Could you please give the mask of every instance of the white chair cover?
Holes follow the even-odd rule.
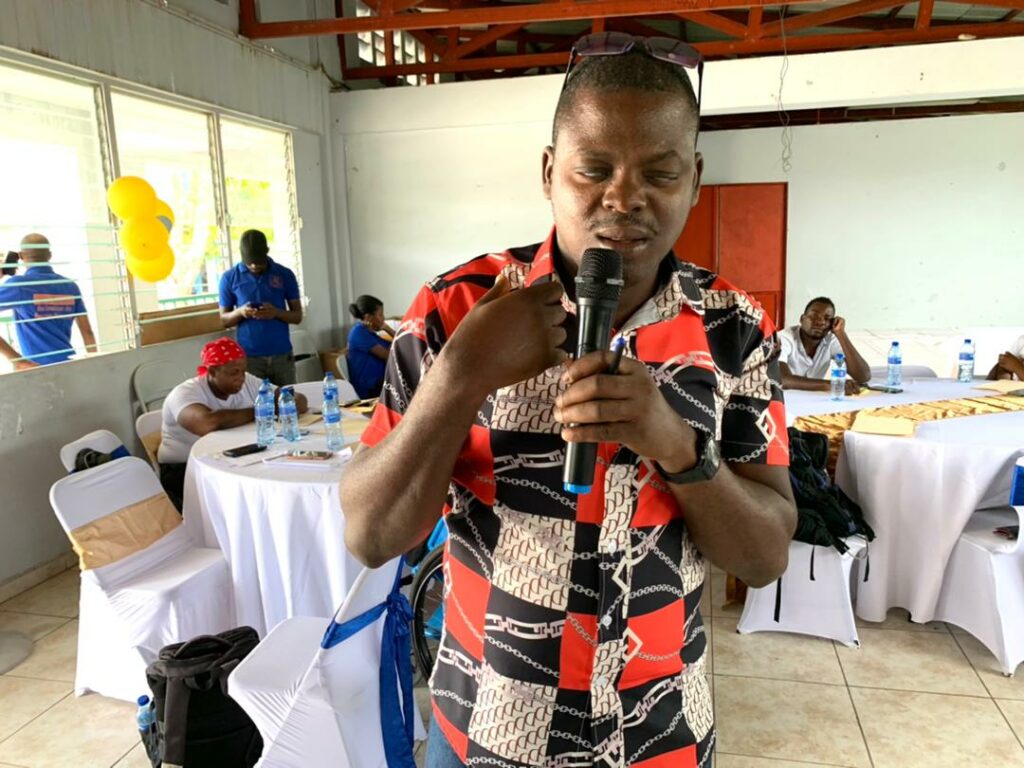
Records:
[[[259,768],[383,768],[387,765],[381,721],[380,690],[381,648],[386,613],[338,644],[324,648],[333,629],[387,601],[401,567],[401,557],[378,569],[363,569],[333,620],[301,618],[288,619],[277,626],[229,676],[229,693],[254,720],[266,744]],[[412,705],[416,740],[426,739],[422,720]]]
[[[60,458],[63,465],[68,472],[74,471],[75,458],[82,449],[91,448],[99,452],[112,453],[119,448],[124,448],[122,441],[113,433],[103,428],[89,433],[74,441],[63,446],[60,451]]]
[[[157,453],[161,439],[162,423],[162,413],[159,409],[142,414],[136,419],[135,426],[136,433],[145,450],[151,464],[155,470],[159,471]]]
[[[1024,523],[1024,504],[996,510],[980,510],[972,516],[953,550],[947,566],[936,610],[936,619],[954,624],[968,631],[989,649],[998,660],[1005,675],[1012,675],[1019,664],[1024,661],[1024,539],[1019,530]],[[993,533],[996,527],[1018,525],[1018,539],[1010,540]],[[1020,494],[1024,494],[1024,459],[1020,459],[1015,469]],[[1024,500],[1011,495],[1011,503],[1021,504]]]
[[[743,612],[737,626],[737,631],[742,634],[763,631],[789,632],[832,639],[849,646],[859,646],[859,640],[853,612],[851,586],[853,564],[867,544],[861,537],[852,537],[845,540],[849,550],[841,554],[831,546],[813,546],[802,542],[792,541],[789,548],[789,564],[780,581],[763,588],[748,588]]]
[[[218,550],[194,548],[183,526],[179,526],[152,544],[115,562],[82,572],[76,693],[97,692],[107,696],[133,701],[147,689],[144,673],[145,666],[155,660],[161,647],[203,634],[220,632],[233,626],[232,592],[227,564]],[[141,459],[130,457],[70,475],[58,481],[51,489],[50,501],[61,525],[67,533],[112,513],[164,492],[153,470]]]
[[[300,329],[291,330],[291,339],[296,372],[296,382],[310,382],[322,379],[323,374],[318,353],[311,337],[307,331]]]

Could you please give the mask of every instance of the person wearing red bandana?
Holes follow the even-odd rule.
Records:
[[[247,354],[235,340],[225,337],[208,343],[203,348],[196,376],[176,386],[165,399],[162,410],[162,435],[158,455],[161,483],[176,507],[181,511],[185,469],[192,445],[201,437],[211,432],[246,425],[254,420],[254,404],[262,380],[246,372]],[[308,409],[305,396],[296,393],[296,400],[300,414]]]

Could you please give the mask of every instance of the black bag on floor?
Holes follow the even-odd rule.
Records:
[[[200,636],[187,642],[170,645],[162,649],[156,662],[150,664],[146,671],[156,708],[157,729],[146,748],[154,768],[251,768],[260,757],[263,747],[262,740],[251,719],[226,692],[228,675],[260,642],[256,631],[249,627],[240,627],[215,635]]]

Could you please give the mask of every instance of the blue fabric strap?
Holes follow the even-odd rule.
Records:
[[[341,624],[333,621],[326,631],[321,645],[322,649],[330,649],[374,623],[384,614],[384,619],[379,676],[380,694],[380,712],[384,749],[388,768],[414,768],[413,742],[414,736],[414,713],[410,625],[413,615],[412,607],[400,590],[401,567],[399,566],[394,586],[385,601]]]

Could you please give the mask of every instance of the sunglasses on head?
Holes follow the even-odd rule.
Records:
[[[634,50],[639,50],[651,57],[663,61],[688,69],[696,69],[698,77],[697,99],[698,115],[700,111],[703,76],[703,58],[699,51],[687,44],[678,40],[666,37],[639,37],[623,32],[608,32],[585,35],[573,45],[562,88],[563,92],[579,59],[589,57],[622,55]]]

